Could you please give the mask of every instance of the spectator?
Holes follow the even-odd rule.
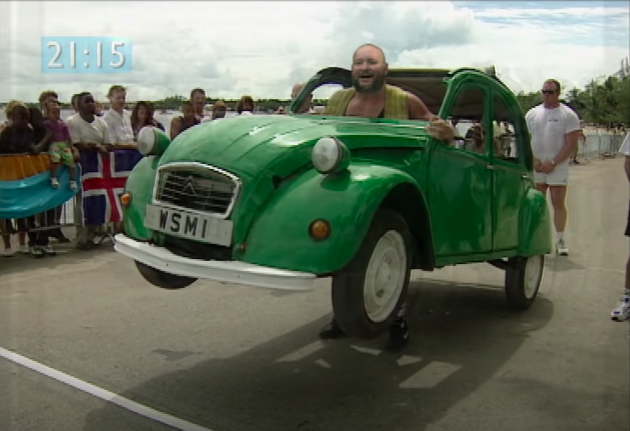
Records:
[[[95,115],[95,102],[91,93],[86,92],[78,94],[76,102],[78,109],[78,113],[67,119],[67,123],[72,143],[80,151],[84,151],[95,150],[104,155],[108,155],[112,148],[114,143],[112,139],[106,122],[102,118]],[[96,232],[97,225],[83,225],[83,197],[81,192],[77,196],[75,218],[77,225],[77,248],[83,250],[89,250],[96,246],[94,239]]]
[[[569,252],[564,235],[568,216],[565,202],[569,175],[569,159],[574,152],[581,128],[578,116],[572,109],[559,101],[561,90],[560,83],[556,80],[550,79],[544,82],[542,91],[543,103],[529,110],[525,117],[531,136],[531,144],[534,157],[534,171],[536,187],[546,196],[549,189],[554,212],[554,224],[557,236],[556,241],[556,251],[558,255],[567,256]]]
[[[154,119],[154,110],[153,105],[149,102],[141,101],[137,102],[131,114],[131,124],[134,135],[134,140],[136,139],[139,132],[143,127],[148,126],[156,127],[165,132],[165,128],[163,124]]]
[[[112,139],[115,143],[124,144],[134,144],[134,132],[131,121],[131,113],[125,109],[126,99],[126,89],[120,85],[112,85],[109,90],[107,96],[110,102],[110,108],[103,117],[109,128]]]
[[[35,152],[35,134],[29,122],[30,120],[29,110],[24,104],[16,103],[13,106],[9,114],[10,124],[4,128],[0,134],[0,153],[7,154],[29,154]],[[16,220],[18,235],[19,250],[25,253],[29,252],[34,257],[42,257],[44,252],[36,243],[35,233],[29,233],[29,243],[27,248],[25,241],[27,232],[34,227],[34,216],[29,217]],[[3,234],[4,247],[3,256],[12,256],[14,253],[12,249],[10,238],[10,234],[14,233],[14,229],[9,220],[2,220],[1,226]]]
[[[251,96],[245,95],[238,101],[236,106],[236,110],[239,115],[253,115],[255,108],[255,104]]]
[[[627,319],[630,315],[630,254],[626,263],[625,276],[625,288],[622,296],[614,310],[612,311],[611,316],[612,320],[621,322]],[[627,134],[623,142],[619,152],[625,156],[624,170],[628,181],[630,184],[630,134]],[[625,237],[630,237],[630,201],[625,232]]]
[[[183,115],[173,118],[171,122],[170,133],[171,141],[182,132],[187,129],[196,125],[200,124],[200,121],[195,115],[193,104],[189,101],[183,101],[181,110]]]

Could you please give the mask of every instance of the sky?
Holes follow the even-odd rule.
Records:
[[[106,90],[115,83],[128,87],[127,100],[155,100],[178,94],[187,98],[194,87],[202,87],[211,98],[237,98],[246,94],[256,98],[289,98],[293,83],[304,81],[323,68],[333,66],[349,68],[353,51],[361,44],[371,42],[384,49],[390,67],[454,68],[495,66],[500,78],[515,92],[539,90],[545,79],[557,78],[565,88],[582,87],[594,78],[610,75],[619,69],[622,58],[629,56],[629,1],[461,2],[436,1],[426,2],[295,1],[269,2],[169,1],[47,2],[0,1],[0,103],[9,100],[36,101],[40,91],[51,89],[57,91],[62,101],[68,101],[73,93],[91,91],[98,100],[106,101]],[[64,75],[41,73],[41,37],[104,36],[129,38],[133,45],[131,73],[123,74],[86,74]]]

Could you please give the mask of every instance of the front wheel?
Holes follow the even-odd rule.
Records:
[[[332,300],[335,319],[344,333],[352,337],[369,338],[376,336],[388,329],[405,299],[409,283],[412,259],[412,237],[406,221],[399,213],[386,209],[377,212],[366,236],[352,261],[332,279]]]
[[[505,286],[506,298],[510,307],[519,310],[524,310],[529,308],[534,301],[538,293],[543,278],[545,261],[545,255],[538,255],[536,256],[511,258],[508,262],[509,267],[506,271],[505,280]]]
[[[197,279],[168,273],[161,271],[137,261],[135,261],[136,266],[141,275],[149,282],[154,285],[161,288],[171,290],[182,289],[194,283]]]

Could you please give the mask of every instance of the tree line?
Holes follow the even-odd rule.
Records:
[[[621,68],[613,74],[604,78],[592,79],[583,89],[573,88],[566,92],[566,97],[562,101],[576,111],[581,119],[590,124],[606,125],[610,127],[620,124],[630,125],[630,67],[628,58],[621,60]],[[156,110],[179,110],[183,101],[188,99],[180,95],[172,95],[160,100],[151,101]],[[522,92],[517,93],[516,97],[523,111],[526,112],[531,108],[541,103],[540,91],[526,93]],[[286,109],[290,104],[290,100],[284,99],[256,99],[257,109],[264,112],[275,111],[282,106]],[[227,105],[229,110],[235,110],[238,99],[221,99]],[[206,98],[206,104],[215,104],[218,98]],[[326,100],[313,100],[313,105],[325,105]],[[38,107],[38,103],[28,103],[29,106]],[[62,104],[62,108],[69,108],[69,104]]]

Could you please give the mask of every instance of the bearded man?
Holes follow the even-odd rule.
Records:
[[[421,120],[430,121],[427,131],[433,137],[442,141],[451,142],[454,138],[454,130],[452,126],[432,113],[422,101],[415,95],[385,83],[388,67],[383,50],[372,44],[364,44],[355,51],[352,62],[352,88],[341,90],[333,94],[329,100],[324,115],[343,116],[354,116],[372,118],[382,118],[406,120]],[[409,339],[409,330],[405,317],[407,304],[403,303],[394,322],[391,326],[387,348],[391,350],[397,350],[405,346]],[[322,338],[329,339],[341,337],[345,334],[333,318],[332,322],[318,334]]]
[[[341,90],[333,94],[329,100],[324,115],[345,116],[355,116],[371,118],[383,118],[405,120],[420,120],[431,121],[427,130],[432,137],[448,142],[452,141],[454,137],[454,130],[448,123],[431,112],[420,98],[399,88],[385,83],[388,67],[384,53],[378,46],[369,43],[361,46],[354,52],[352,66],[352,88]]]

